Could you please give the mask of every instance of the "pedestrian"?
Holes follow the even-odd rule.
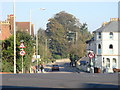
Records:
[[[44,68],[42,64],[41,63],[41,68],[40,66],[41,72],[44,72]]]
[[[35,73],[39,72],[38,71],[38,66],[36,64],[35,69]]]

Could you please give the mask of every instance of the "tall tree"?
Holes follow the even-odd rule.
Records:
[[[65,48],[66,44],[65,35],[65,31],[62,25],[59,23],[54,19],[49,19],[49,24],[48,22],[47,27],[48,27],[46,31],[47,38],[51,40],[49,44],[50,51],[52,52],[52,55],[55,59],[57,55],[59,57],[64,57],[66,52],[65,49],[66,51],[66,46]]]
[[[56,14],[55,14],[53,18],[49,19],[49,21],[47,25],[47,29],[45,30],[47,38],[50,39],[51,39],[50,46],[50,50],[53,56],[56,55],[63,56],[61,57],[66,57],[70,54],[73,54],[73,56],[81,57],[85,55],[85,51],[86,47],[85,41],[91,36],[90,32],[88,32],[87,24],[85,23],[81,24],[77,18],[71,14],[64,12],[66,11],[62,11],[60,12]]]

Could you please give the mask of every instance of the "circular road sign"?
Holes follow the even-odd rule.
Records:
[[[89,58],[93,58],[94,57],[94,53],[91,53],[91,51],[88,55]]]
[[[20,50],[20,55],[23,56],[27,53],[23,50],[21,52]]]

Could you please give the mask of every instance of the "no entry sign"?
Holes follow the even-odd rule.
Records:
[[[21,52],[20,50],[20,55],[23,56],[27,53],[23,50]]]
[[[95,55],[93,54],[95,53],[90,53],[92,52],[88,53],[88,57],[92,59]]]

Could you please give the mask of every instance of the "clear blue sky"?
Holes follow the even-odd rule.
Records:
[[[112,18],[117,18],[118,16],[118,2],[25,2],[17,2],[16,5],[16,21],[20,22],[21,21],[29,21],[29,15],[30,7],[32,10],[32,23],[39,28],[41,27],[45,29],[47,23],[49,18],[54,17],[55,14],[60,12],[61,11],[65,11],[73,15],[80,20],[81,23],[85,23],[85,21],[88,25],[88,28],[91,32],[95,30],[100,27],[103,22],[105,21],[109,21],[111,17]],[[2,11],[0,11],[0,18],[2,15],[2,20],[4,20],[6,19],[8,14],[13,14],[13,3],[11,2],[4,2],[4,3],[0,2],[0,4],[2,3]],[[47,10],[41,10],[38,8],[44,8]]]

